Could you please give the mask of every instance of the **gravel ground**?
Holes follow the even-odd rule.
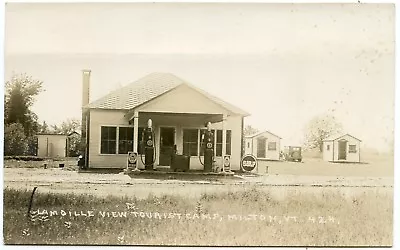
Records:
[[[262,189],[268,190],[271,194],[277,198],[283,198],[288,194],[300,192],[315,192],[328,191],[341,192],[349,196],[355,195],[361,192],[368,191],[389,193],[393,193],[393,177],[364,177],[354,176],[350,177],[338,176],[310,176],[269,174],[257,175],[238,176],[228,178],[224,177],[211,179],[206,177],[202,180],[186,178],[180,179],[179,175],[167,175],[157,179],[143,178],[143,176],[131,177],[122,173],[116,174],[79,173],[75,171],[71,171],[55,168],[48,169],[28,168],[4,168],[4,188],[31,189],[37,185],[39,192],[75,193],[80,194],[92,194],[98,196],[116,195],[119,196],[135,196],[141,198],[146,198],[149,194],[158,195],[170,194],[177,195],[183,195],[189,197],[198,197],[203,193],[223,192],[241,190],[256,186]]]

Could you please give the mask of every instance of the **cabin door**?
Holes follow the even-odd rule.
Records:
[[[346,160],[347,156],[346,154],[347,152],[347,141],[339,141],[338,144],[338,160]]]
[[[175,136],[175,128],[169,127],[161,127],[160,130],[160,148],[159,165],[162,166],[170,166],[171,164],[171,159],[173,152],[174,154]]]
[[[267,142],[266,138],[262,137],[257,139],[257,158],[266,158],[266,142]]]

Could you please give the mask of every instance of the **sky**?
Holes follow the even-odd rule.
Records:
[[[395,9],[393,4],[177,4],[12,4],[8,3],[6,7],[5,48],[5,77],[8,81],[14,73],[25,73],[43,81],[45,91],[39,95],[33,108],[41,121],[45,120],[49,124],[56,124],[68,118],[80,118],[82,69],[91,69],[91,101],[153,72],[169,72],[251,113],[244,122],[262,130],[268,130],[283,138],[283,144],[290,145],[301,144],[305,125],[314,117],[321,114],[333,114],[343,125],[344,131],[361,139],[364,146],[383,151],[388,150],[393,139],[394,122],[395,48]]]

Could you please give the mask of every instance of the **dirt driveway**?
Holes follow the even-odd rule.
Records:
[[[116,174],[79,173],[75,171],[71,171],[55,168],[48,169],[28,168],[4,168],[4,188],[26,189],[30,190],[37,186],[39,192],[48,192],[86,194],[92,194],[98,196],[116,195],[119,196],[135,196],[139,198],[144,198],[151,194],[159,196],[164,194],[181,195],[188,197],[198,197],[204,193],[225,192],[249,189],[255,186],[267,190],[274,196],[278,198],[283,198],[289,194],[301,192],[311,192],[332,191],[339,192],[350,196],[358,193],[367,191],[380,192],[392,192],[393,188],[393,177],[368,177],[318,176],[311,176],[267,174],[248,176],[236,176],[233,178],[205,178],[202,180],[181,179],[175,175],[155,179],[139,177],[132,178],[122,173]]]

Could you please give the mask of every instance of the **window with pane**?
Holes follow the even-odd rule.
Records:
[[[138,135],[137,142],[138,148],[137,150],[138,154],[142,154],[142,152],[144,149],[143,150],[142,139],[144,129],[143,127],[139,127],[138,130]]]
[[[216,156],[222,156],[222,130],[217,130],[216,139]]]
[[[198,154],[198,130],[196,129],[184,129],[183,132],[183,154],[186,155],[193,156],[197,156]]]
[[[100,150],[101,154],[116,154],[116,141],[117,129],[116,127],[102,126],[101,129],[101,148]]]
[[[349,145],[349,153],[357,153],[357,150],[356,145]]]
[[[222,146],[223,142],[222,138],[223,132],[222,130],[217,130],[216,141],[216,156],[222,156]],[[225,154],[230,155],[231,155],[231,130],[226,130],[226,150]]]
[[[277,150],[276,149],[276,142],[269,142],[268,145],[268,150],[273,151]]]
[[[118,154],[126,154],[130,151],[133,151],[133,128],[131,127],[119,127],[119,131],[118,148]]]
[[[231,155],[231,136],[232,132],[231,130],[227,130],[226,133],[226,153],[227,155]]]
[[[215,139],[215,155],[218,156],[222,156],[222,130],[212,130],[213,135],[214,133]],[[227,130],[226,133],[226,153],[227,155],[231,155],[231,130]],[[200,149],[200,155],[203,156],[204,154],[204,149],[202,146]],[[206,131],[205,129],[201,129],[200,131],[201,135]]]

